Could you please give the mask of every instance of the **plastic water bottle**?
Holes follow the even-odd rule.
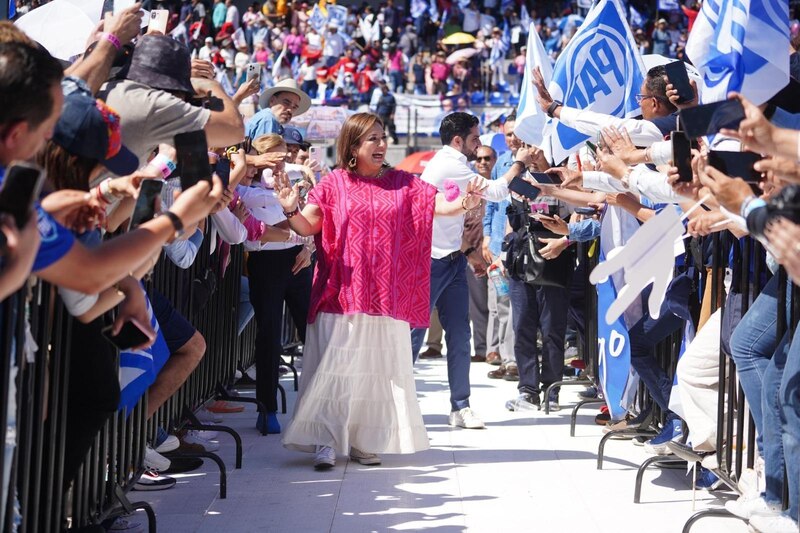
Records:
[[[489,276],[491,280],[494,285],[496,292],[499,297],[507,296],[509,293],[509,286],[505,276],[503,275],[498,267],[492,267],[489,271]]]

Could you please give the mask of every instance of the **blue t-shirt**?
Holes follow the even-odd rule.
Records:
[[[37,202],[35,206],[37,217],[37,221],[41,242],[32,269],[33,273],[46,268],[59,260],[67,254],[73,246],[75,239],[72,233],[53,219],[49,214],[42,209],[41,205]],[[2,183],[5,173],[5,167],[0,166],[0,184]]]
[[[246,136],[253,140],[263,135],[270,134],[276,134],[283,135],[284,129],[272,112],[270,108],[265,108],[253,115],[246,125]]]

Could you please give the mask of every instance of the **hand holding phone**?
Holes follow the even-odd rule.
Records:
[[[672,161],[674,166],[677,167],[679,176],[678,182],[690,183],[693,179],[693,174],[691,166],[691,149],[690,140],[684,132],[680,131],[674,131],[671,133],[672,147]]]
[[[180,180],[182,190],[187,190],[200,181],[212,182],[212,174],[208,158],[208,147],[204,130],[198,130],[175,135],[174,140],[177,156],[177,170]]]
[[[256,78],[260,79],[261,75],[261,64],[257,63],[248,63],[246,71],[246,82]]]
[[[217,162],[215,166],[215,172],[220,178],[225,189],[228,189],[230,183],[231,163],[230,159],[224,158],[220,158]]]
[[[157,204],[160,198],[160,194],[163,187],[163,181],[155,179],[150,179],[142,181],[139,191],[139,194],[130,221],[128,230],[130,231],[155,217],[157,210]]]
[[[148,26],[148,33],[153,32],[158,32],[164,35],[167,35],[167,26],[169,15],[169,10],[152,10],[150,13],[150,20]]]
[[[693,101],[696,97],[687,73],[686,67],[684,62],[679,60],[669,63],[664,66],[669,82],[678,93],[678,98],[677,103],[685,103]]]
[[[741,121],[745,118],[744,108],[738,99],[729,99],[723,101],[681,109],[679,113],[682,126],[689,138],[696,138],[717,133],[722,129],[737,130]]]
[[[18,229],[25,227],[31,215],[34,204],[38,198],[46,175],[43,169],[30,163],[19,161],[13,161],[7,170],[0,189],[0,213],[7,213],[12,215]]]
[[[762,174],[754,169],[754,164],[762,159],[760,154],[752,152],[740,152],[718,151],[713,150],[708,152],[708,164],[723,173],[733,178],[738,177],[751,184],[756,184],[760,182],[762,178]]]
[[[136,319],[131,319],[125,322],[117,335],[112,334],[114,326],[110,325],[105,327],[101,330],[102,335],[112,344],[121,351],[127,351],[135,347],[145,346],[152,343],[155,339],[147,331]]]
[[[537,198],[541,192],[541,190],[531,184],[520,176],[516,176],[508,185],[508,189],[524,197],[529,200],[533,200]]]

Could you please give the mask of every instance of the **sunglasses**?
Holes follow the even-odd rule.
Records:
[[[485,156],[481,157],[476,157],[476,162],[485,162],[483,161],[489,162],[492,160],[492,156]]]
[[[666,100],[662,97],[655,95],[641,94],[637,94],[636,97],[637,104],[641,104],[642,101],[649,98],[654,98],[657,100],[665,101],[663,100]]]

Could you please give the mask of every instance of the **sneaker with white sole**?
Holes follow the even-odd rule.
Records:
[[[328,446],[317,446],[313,464],[314,468],[319,471],[327,470],[335,466],[335,460],[336,454],[332,447]]]
[[[540,407],[540,402],[538,394],[522,393],[515,398],[506,402],[505,407],[510,411],[518,412],[519,411],[537,411]]]
[[[160,475],[157,471],[151,470],[146,470],[134,486],[132,490],[141,491],[157,491],[169,489],[176,485],[176,480],[172,477]]]
[[[188,444],[193,444],[202,446],[206,452],[214,452],[220,449],[219,443],[204,438],[198,434],[199,431],[187,430],[181,439],[182,442]]]
[[[219,435],[219,431],[209,430],[193,430],[196,435],[204,439],[209,440],[215,440]]]
[[[146,469],[161,471],[169,470],[171,464],[170,460],[163,456],[148,445],[145,450],[145,454],[143,463]]]
[[[197,411],[195,415],[200,422],[204,424],[219,423],[223,422],[223,417],[204,408]]]
[[[749,520],[750,529],[762,533],[796,533],[800,530],[798,527],[798,523],[788,516],[784,514],[768,513],[755,513]]]
[[[679,440],[682,436],[682,422],[679,418],[675,418],[667,421],[659,434],[648,441],[644,443],[644,448],[647,453],[655,455],[668,455],[671,453],[666,444],[673,440]]]
[[[161,454],[170,452],[176,450],[180,446],[180,442],[178,438],[174,435],[166,435],[163,440],[157,439],[157,445],[155,451]]]
[[[776,505],[768,504],[763,497],[760,496],[754,499],[750,499],[743,497],[725,502],[725,509],[739,518],[748,519],[755,514],[780,514],[780,505]]]
[[[350,447],[350,459],[364,465],[370,466],[371,465],[381,465],[381,458],[376,454],[364,452],[354,447]]]
[[[451,412],[449,416],[449,425],[469,429],[484,429],[486,424],[472,411],[470,407],[466,407],[459,410]]]

